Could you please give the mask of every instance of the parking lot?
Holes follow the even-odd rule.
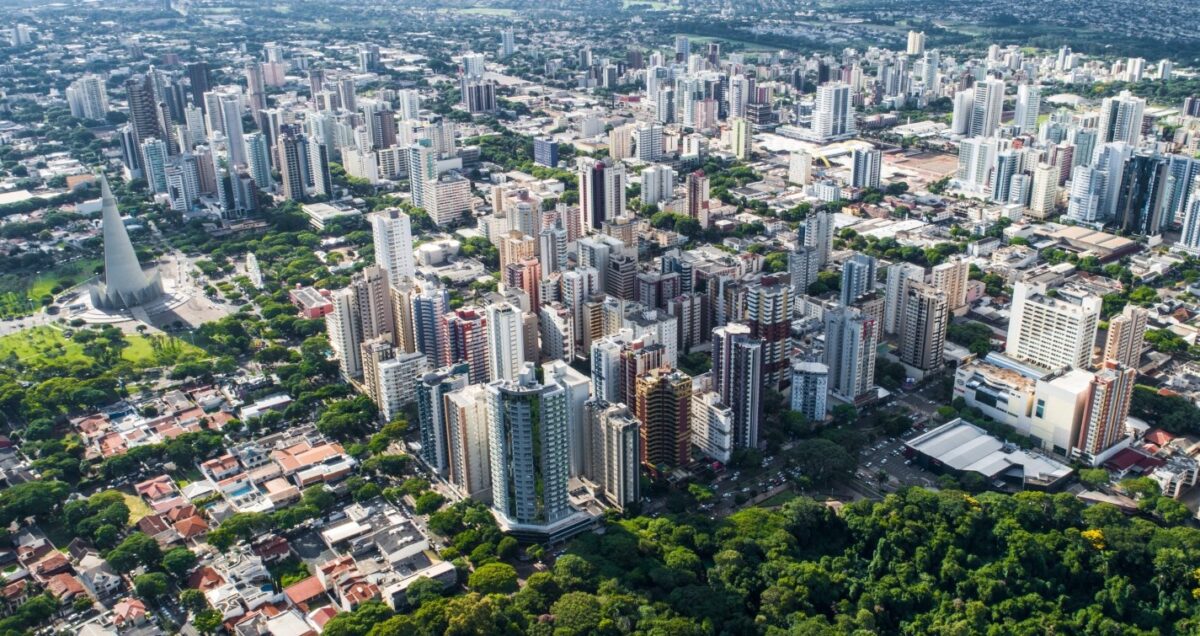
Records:
[[[886,483],[888,491],[903,486],[921,486],[928,487],[936,485],[936,476],[913,464],[904,454],[905,444],[907,440],[919,435],[920,431],[911,430],[900,437],[883,438],[859,452],[860,464],[855,476],[874,484],[880,484],[878,476],[881,471],[887,473],[889,478]]]

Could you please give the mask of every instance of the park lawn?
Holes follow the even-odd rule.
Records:
[[[60,360],[66,362],[86,362],[88,358],[83,352],[82,345],[68,340],[60,329],[48,326],[38,326],[0,337],[0,359],[6,359],[12,356],[27,364],[36,364],[40,360]]]
[[[81,345],[65,337],[61,329],[50,326],[39,326],[0,337],[0,361],[13,355],[27,364],[36,365],[39,360],[55,359],[70,362],[86,362],[88,358]],[[205,358],[206,354],[201,349],[176,338],[161,336],[146,336],[135,334],[126,336],[128,346],[122,350],[122,358],[139,367],[150,367],[164,364],[155,348],[154,342],[159,339],[173,360]]]
[[[103,264],[103,260],[99,258],[88,258],[69,262],[37,276],[31,286],[29,294],[30,298],[36,300],[45,294],[49,294],[53,288],[61,283],[70,283],[61,285],[65,289],[84,282],[94,276],[95,268]]]
[[[705,44],[709,42],[719,42],[743,46],[746,52],[756,52],[776,51],[780,48],[772,46],[750,41],[710,36],[705,36],[692,34],[680,33],[674,35],[682,35],[687,37],[694,44]]]
[[[499,16],[508,17],[516,14],[516,10],[506,8],[484,7],[469,7],[471,8],[453,9],[451,10],[457,13],[481,15]]]
[[[651,10],[656,11],[671,10],[672,6],[667,2],[648,0],[623,0],[623,9],[629,9],[631,5],[646,5]]]
[[[64,263],[50,270],[36,275],[30,281],[26,275],[6,276],[4,281],[0,284],[0,317],[21,317],[29,315],[41,307],[41,298],[52,293],[56,287],[64,289],[83,283],[94,275],[95,268],[103,263],[101,258],[85,258]]]
[[[759,507],[768,508],[778,507],[798,497],[799,495],[792,491],[784,491],[761,501],[757,504]]]
[[[128,526],[134,526],[139,521],[153,512],[149,506],[140,497],[127,493],[123,492],[121,493],[130,512]]]

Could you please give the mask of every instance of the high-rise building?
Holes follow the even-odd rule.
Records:
[[[250,62],[244,69],[244,73],[247,83],[247,100],[252,113],[256,114],[267,107],[265,85],[265,79],[262,66],[259,62]]]
[[[878,325],[856,308],[838,306],[825,311],[825,363],[829,370],[830,392],[844,402],[854,403],[874,396],[874,372]]]
[[[473,307],[462,307],[443,315],[445,337],[445,345],[441,352],[441,364],[445,366],[465,362],[469,368],[470,384],[488,383],[491,379],[488,361],[488,345],[486,325],[486,319],[482,311]]]
[[[690,413],[691,441],[705,456],[723,463],[729,463],[733,455],[734,418],[732,409],[723,403],[719,394],[714,391],[699,390],[703,387],[694,386]]]
[[[1103,217],[1101,213],[1100,204],[1105,192],[1106,181],[1104,172],[1096,168],[1085,165],[1081,165],[1074,168],[1072,175],[1066,217],[1076,222],[1091,225],[1102,221]]]
[[[817,260],[819,268],[824,268],[828,262],[833,243],[834,231],[834,213],[824,210],[817,210],[809,213],[804,222],[804,233],[803,242],[804,246],[817,250],[818,256]]]
[[[168,154],[167,144],[160,139],[152,137],[142,142],[140,149],[141,164],[149,189],[155,193],[167,193],[166,169]]]
[[[586,157],[577,158],[580,204],[585,226],[592,231],[599,230],[603,225],[604,221],[622,216],[626,206],[625,184],[625,173],[623,165],[619,163],[613,164],[605,160],[598,160]]]
[[[574,332],[573,312],[557,301],[540,306],[538,313],[541,339],[541,354],[544,359],[570,362],[574,360],[576,338]]]
[[[1159,235],[1164,216],[1168,213],[1164,204],[1169,203],[1169,172],[1166,158],[1154,152],[1138,152],[1126,161],[1123,168],[1112,214],[1109,219],[1109,223],[1124,233],[1150,236]]]
[[[392,420],[403,414],[405,406],[413,403],[417,398],[416,388],[419,380],[428,368],[428,363],[425,356],[417,352],[405,353],[393,350],[395,354],[390,358],[378,363],[379,401],[380,415],[386,420]]]
[[[192,103],[198,107],[202,107],[204,103],[203,95],[210,90],[212,83],[212,76],[210,68],[207,62],[201,62],[188,63],[185,68],[185,73],[189,82],[191,99]]]
[[[70,84],[66,90],[65,94],[72,116],[78,118],[99,121],[105,120],[109,107],[106,88],[103,78],[92,74],[86,74]]]
[[[663,136],[664,130],[662,124],[650,123],[641,123],[636,125],[633,132],[635,141],[635,157],[641,161],[652,162],[659,160],[663,155]]]
[[[438,174],[436,152],[431,141],[427,139],[418,139],[407,149],[407,164],[409,173],[410,191],[413,205],[426,210],[432,202],[433,194],[429,184],[436,181]]]
[[[1030,362],[1051,371],[1066,368],[1087,369],[1091,362],[1102,302],[1095,295],[1069,288],[1047,289],[1045,285],[1018,281],[1014,286],[1006,351],[1009,356],[1022,361]]]
[[[1140,359],[1145,346],[1144,336],[1147,329],[1148,313],[1145,309],[1130,304],[1125,306],[1121,314],[1109,320],[1105,347],[1103,357],[1104,361],[1112,361],[1137,370],[1140,366]]]
[[[386,270],[392,285],[397,285],[402,278],[413,278],[416,274],[413,252],[413,242],[410,217],[399,208],[389,208],[370,214],[376,265]]]
[[[906,54],[910,56],[920,56],[925,54],[926,40],[926,34],[920,31],[910,30],[907,36],[907,43]]]
[[[909,281],[924,282],[924,268],[915,264],[899,262],[888,267],[886,284],[885,305],[885,314],[883,326],[884,333],[893,334],[898,333],[900,317],[903,305],[904,291]]]
[[[970,273],[970,264],[965,258],[954,258],[933,267],[931,271],[931,284],[937,289],[945,292],[949,310],[953,312],[966,306],[967,289]]]
[[[501,56],[506,58],[512,56],[516,51],[514,30],[511,26],[501,31],[501,45],[500,50]]]
[[[240,97],[236,95],[221,95],[219,105],[230,163],[235,166],[244,166],[248,165],[247,157],[248,153],[245,140],[242,123],[242,103]]]
[[[690,39],[685,35],[676,35],[674,48],[675,50],[675,60],[678,62],[686,62],[690,56]]]
[[[1022,84],[1018,86],[1014,121],[1014,125],[1022,133],[1029,134],[1036,133],[1038,126],[1038,119],[1040,112],[1040,87],[1035,84]]]
[[[856,131],[852,101],[852,89],[848,84],[837,82],[820,85],[817,90],[812,117],[812,129],[813,137],[822,142],[830,141],[852,137]]]
[[[902,363],[924,372],[931,372],[940,369],[944,363],[945,338],[949,319],[949,304],[946,292],[936,287],[916,281],[909,281],[906,286],[899,318],[900,343],[898,357]]]
[[[492,80],[473,80],[465,83],[463,91],[465,105],[471,114],[491,113],[498,110],[496,95],[496,82]]]
[[[746,119],[742,117],[736,117],[731,122],[730,135],[731,145],[735,156],[738,160],[747,161],[752,157],[752,128],[750,122]]]
[[[812,157],[806,152],[801,150],[791,153],[789,161],[788,181],[799,186],[808,186],[812,179]]]
[[[419,89],[403,89],[397,92],[398,104],[399,102],[398,112],[402,120],[413,121],[420,119],[420,111],[421,101]]]
[[[469,385],[445,394],[444,399],[445,426],[448,455],[447,470],[447,480],[462,496],[485,502],[491,502],[491,484],[488,394],[485,385]]]
[[[362,368],[360,346],[363,341],[361,327],[361,321],[358,314],[358,302],[353,288],[348,287],[334,292],[331,297],[332,309],[325,317],[326,323],[326,334],[332,351],[338,362],[342,378],[349,380],[362,375]]]
[[[882,150],[873,147],[866,149],[855,147],[852,154],[852,164],[851,183],[852,187],[861,189],[870,188],[878,189],[880,185],[880,175],[882,160]]]
[[[551,167],[556,167],[558,163],[558,158],[559,152],[558,143],[552,139],[547,137],[535,137],[533,141],[534,157],[535,164]]]
[[[362,323],[361,333],[364,341],[384,337],[390,342],[394,342],[395,323],[391,299],[388,289],[387,272],[376,265],[366,268],[352,278],[350,287],[354,292],[356,301],[359,306],[359,317]]]
[[[794,296],[798,298],[803,295],[807,295],[809,286],[816,282],[820,269],[818,264],[819,252],[816,248],[801,246],[788,254],[788,270]]]
[[[1034,170],[1031,199],[1028,208],[1029,215],[1040,220],[1048,219],[1055,211],[1057,206],[1059,177],[1061,172],[1058,167],[1048,164],[1039,164]]]
[[[587,429],[587,422],[586,404],[591,397],[591,388],[589,378],[562,360],[551,360],[542,365],[543,383],[547,386],[556,386],[564,390],[566,405],[568,461],[570,477],[583,476],[588,463],[587,450],[591,437]]]
[[[702,170],[697,170],[688,174],[686,179],[685,206],[689,217],[698,221],[702,228],[707,228],[709,224],[710,194],[710,183],[709,179]]]
[[[270,191],[274,185],[271,175],[270,153],[265,136],[260,132],[255,131],[246,135],[246,145],[248,156],[248,170],[256,185],[260,190]]]
[[[445,397],[452,392],[461,390],[469,385],[469,367],[465,364],[456,364],[425,373],[416,384],[419,429],[421,444],[420,457],[436,474],[445,475],[449,466],[450,444],[448,432]]]
[[[1100,109],[1098,146],[1115,141],[1122,141],[1136,147],[1141,138],[1144,111],[1146,102],[1141,98],[1133,96],[1131,92],[1126,90],[1121,92],[1118,96],[1104,99]]]
[[[633,157],[633,123],[617,126],[610,130],[608,135],[609,157],[618,160]]]
[[[641,423],[641,460],[643,465],[656,472],[685,465],[689,462],[691,378],[680,371],[666,368],[657,368],[638,378],[635,391],[635,415]]]
[[[971,116],[968,134],[973,137],[991,137],[999,126],[1003,110],[1005,84],[1003,80],[993,78],[989,78],[975,84],[974,89],[974,98],[971,109]]]
[[[791,379],[790,410],[803,414],[809,422],[819,422],[825,419],[827,408],[827,397],[829,389],[829,367],[821,362],[798,362],[792,366]]]
[[[756,448],[758,444],[758,433],[762,407],[761,400],[761,389],[763,382],[763,342],[752,337],[749,326],[735,323],[713,329],[712,376],[714,389],[721,397],[721,401],[730,408],[733,418],[733,432],[732,443],[735,448]]]
[[[540,289],[542,281],[542,272],[541,262],[535,258],[526,258],[506,265],[503,271],[502,281],[504,289],[520,289],[529,299],[530,308],[538,307],[542,304]]]
[[[746,303],[746,319],[753,337],[762,341],[762,379],[765,386],[776,389],[788,380],[788,367],[790,355],[790,335],[792,304],[791,288],[783,275],[767,275],[747,288]]]
[[[643,205],[657,205],[674,199],[675,171],[670,167],[663,164],[655,164],[645,168],[641,174],[641,190],[640,197]]]
[[[139,148],[149,138],[164,139],[165,132],[160,125],[160,118],[153,88],[153,84],[148,76],[135,76],[128,79],[124,84],[129,111],[129,122],[133,133],[135,145]],[[142,168],[141,159],[139,155],[138,169]]]
[[[587,412],[591,437],[588,445],[590,449],[590,477],[599,485],[602,496],[613,507],[622,510],[640,500],[641,434],[641,424],[625,404],[614,404],[597,399],[587,402]]]
[[[506,528],[550,525],[572,515],[568,497],[569,463],[567,397],[564,388],[553,384],[538,384],[532,364],[525,364],[511,380],[497,379],[488,385],[491,484],[493,509]]]
[[[840,289],[840,302],[844,305],[853,305],[861,298],[874,292],[877,276],[877,261],[873,256],[857,253],[844,262],[842,266]]]
[[[315,196],[333,197],[334,193],[329,163],[329,150],[327,145],[310,138],[307,145],[308,153],[309,174],[311,181],[312,191]]]
[[[522,315],[520,309],[508,303],[489,305],[486,310],[486,318],[488,362],[488,372],[492,380],[515,380],[526,358]]]
[[[1093,464],[1099,463],[1107,450],[1114,446],[1126,436],[1126,427],[1131,400],[1137,374],[1136,370],[1108,360],[1101,370],[1095,374],[1077,439],[1071,451],[1071,455]]]
[[[415,349],[426,355],[431,360],[431,366],[442,359],[442,348],[446,346],[442,331],[442,318],[449,310],[449,294],[445,288],[423,281],[419,289],[413,291],[409,296],[411,311],[412,330]]]
[[[307,170],[308,158],[307,142],[296,126],[288,125],[283,128],[281,132],[279,149],[280,161],[279,165],[284,198],[293,201],[302,201],[306,200],[305,175]]]
[[[1176,247],[1192,253],[1200,253],[1200,175],[1193,182],[1192,196],[1182,220],[1182,232]]]

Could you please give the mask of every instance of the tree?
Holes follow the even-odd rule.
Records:
[[[119,572],[128,573],[140,565],[150,569],[156,569],[161,566],[163,559],[163,554],[157,541],[141,532],[133,532],[119,545],[107,554],[106,558],[112,567]]]
[[[554,616],[555,634],[562,633],[570,635],[593,634],[599,625],[601,618],[601,606],[599,601],[594,595],[584,592],[568,592],[552,605],[550,613]]]
[[[207,600],[203,592],[197,589],[191,588],[183,590],[180,594],[179,600],[182,607],[187,610],[195,614],[201,612],[209,607]]]
[[[426,603],[442,597],[445,587],[442,583],[426,577],[420,577],[408,586],[405,591],[405,597],[409,605],[413,610],[418,609]]]
[[[202,634],[215,634],[220,628],[222,624],[222,615],[214,609],[205,609],[196,614],[192,620],[192,625]]]
[[[497,543],[496,552],[496,556],[503,560],[509,560],[513,558],[517,555],[519,549],[519,545],[516,539],[510,536],[505,536]]]
[[[196,564],[197,558],[195,554],[185,547],[178,547],[170,550],[163,555],[162,562],[162,567],[178,581],[183,580]]]
[[[1090,468],[1086,469],[1081,469],[1078,474],[1080,482],[1085,486],[1092,489],[1098,488],[1108,484],[1110,479],[1109,473],[1106,470],[1097,468]]]
[[[437,492],[431,491],[427,491],[416,498],[415,502],[414,509],[418,514],[430,514],[437,511],[445,502],[445,497]]]
[[[714,497],[713,489],[696,483],[688,484],[688,492],[697,503],[705,503],[712,500]]]
[[[517,574],[514,568],[510,565],[498,562],[492,562],[484,565],[473,572],[468,579],[468,588],[481,594],[509,594],[517,591]]]
[[[169,586],[169,582],[167,578],[163,573],[157,572],[152,572],[139,575],[134,578],[134,585],[136,593],[142,598],[152,602],[156,600],[167,593]]]
[[[822,486],[835,480],[849,477],[858,462],[841,447],[827,439],[812,439],[799,442],[793,449],[793,461],[800,473],[809,479],[813,485]]]

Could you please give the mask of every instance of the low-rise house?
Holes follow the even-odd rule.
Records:
[[[112,616],[113,625],[119,629],[128,628],[143,625],[147,619],[147,610],[146,606],[142,600],[134,598],[127,598],[120,601],[113,607]]]
[[[59,601],[61,606],[70,606],[77,598],[89,596],[86,589],[77,577],[67,573],[61,573],[53,576],[48,579],[45,584],[46,590]]]
[[[91,596],[101,600],[111,597],[122,590],[122,579],[113,569],[109,563],[98,554],[94,552],[90,552],[80,559],[76,567],[80,580]]]

